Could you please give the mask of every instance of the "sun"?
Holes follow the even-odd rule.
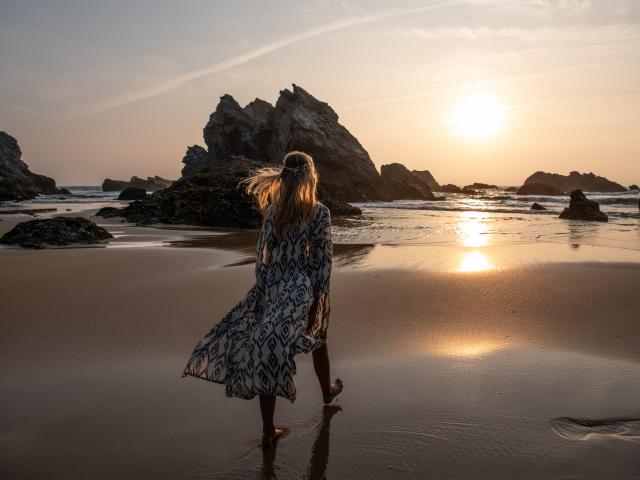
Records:
[[[494,137],[503,130],[505,122],[506,116],[505,108],[495,96],[486,92],[475,92],[461,99],[454,107],[450,114],[450,121],[453,128],[456,133],[462,136],[475,141],[485,141]]]

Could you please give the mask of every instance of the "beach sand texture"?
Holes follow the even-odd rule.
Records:
[[[640,350],[636,347],[640,326],[640,260],[638,252],[623,252],[619,262],[507,262],[508,268],[446,269],[439,260],[427,269],[423,258],[437,257],[429,247],[337,246],[332,287],[332,316],[329,337],[333,374],[346,382],[336,408],[324,408],[309,356],[298,357],[298,398],[293,405],[280,400],[276,418],[292,431],[275,449],[264,451],[258,447],[260,428],[258,402],[225,398],[223,386],[179,375],[196,342],[244,295],[254,281],[250,255],[253,237],[235,233],[234,250],[220,248],[219,237],[196,248],[153,247],[155,241],[193,238],[199,233],[109,225],[110,230],[120,233],[111,247],[28,251],[0,248],[3,335],[0,339],[0,477],[5,478],[170,478],[317,478],[348,479],[399,478],[640,478]],[[528,258],[546,246],[530,244]]]

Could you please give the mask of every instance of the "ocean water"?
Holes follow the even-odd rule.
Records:
[[[474,197],[457,194],[444,194],[445,199],[437,201],[406,201],[355,203],[363,212],[363,216],[346,219],[336,219],[334,223],[334,238],[340,243],[405,245],[418,244],[445,245],[453,244],[466,247],[479,247],[509,245],[534,242],[600,246],[640,250],[640,215],[638,207],[640,191],[617,193],[587,193],[588,198],[599,201],[601,210],[609,216],[608,223],[563,220],[557,217],[569,202],[568,197],[542,196],[519,196],[502,190],[493,190]],[[548,209],[543,211],[530,211],[534,201]]]
[[[573,246],[585,245],[628,249],[640,251],[640,213],[638,207],[640,190],[617,193],[587,193],[588,198],[598,201],[602,211],[610,217],[608,223],[562,220],[557,217],[569,201],[568,197],[544,196],[520,196],[501,190],[489,190],[475,197],[456,194],[441,194],[444,200],[432,201],[407,200],[388,202],[353,203],[364,212],[360,217],[334,218],[333,234],[335,243],[343,244],[411,245],[456,246],[473,248],[534,243],[555,243]],[[109,206],[121,206],[127,203],[117,200],[118,192],[103,192],[100,186],[67,186],[73,195],[42,195],[28,201],[3,203],[2,209],[53,208],[57,210],[40,215],[53,215]],[[533,201],[548,209],[543,211],[530,211]]]

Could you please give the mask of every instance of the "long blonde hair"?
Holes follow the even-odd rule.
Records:
[[[240,183],[245,184],[247,193],[255,197],[264,218],[270,217],[274,222],[276,234],[280,236],[294,227],[298,220],[302,217],[310,221],[312,217],[317,198],[318,175],[312,157],[304,152],[296,151],[291,151],[284,156],[282,167],[268,167],[257,170]],[[273,205],[269,214],[268,210],[269,205]]]

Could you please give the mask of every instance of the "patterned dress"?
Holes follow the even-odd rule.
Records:
[[[317,202],[311,223],[299,218],[297,225],[278,240],[269,210],[263,223],[257,249],[255,271],[256,281],[247,294],[196,346],[182,376],[189,375],[226,385],[226,395],[249,399],[259,394],[281,396],[293,402],[296,396],[296,389],[293,377],[296,372],[294,355],[302,352],[308,353],[325,342],[330,310],[329,292],[332,261],[331,217],[327,206]]]

